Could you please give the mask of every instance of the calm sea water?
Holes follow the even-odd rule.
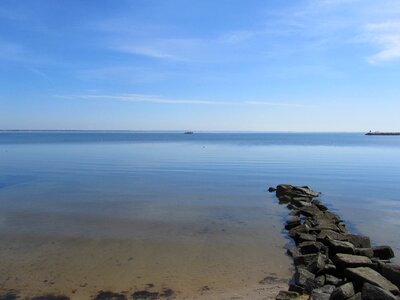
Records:
[[[197,290],[202,279],[206,285],[211,268],[216,275],[226,274],[236,269],[261,275],[263,264],[282,276],[289,276],[288,266],[291,262],[285,258],[281,249],[287,241],[281,233],[283,218],[287,213],[285,208],[278,205],[273,195],[266,192],[267,187],[283,183],[307,185],[323,193],[321,200],[344,218],[352,230],[371,236],[376,244],[391,244],[400,256],[400,136],[366,136],[361,133],[199,133],[188,135],[176,132],[0,132],[0,238],[3,244],[2,255],[9,259],[8,269],[2,273],[4,278],[18,271],[17,262],[23,260],[26,269],[32,261],[43,264],[44,260],[39,260],[40,251],[35,252],[36,258],[30,256],[32,241],[50,245],[42,250],[57,257],[68,254],[52,249],[50,244],[63,239],[69,241],[76,251],[96,257],[96,248],[101,249],[101,240],[137,241],[128,247],[138,247],[137,240],[143,246],[134,253],[154,253],[153,258],[143,256],[144,263],[140,272],[146,272],[143,284],[156,272],[149,267],[155,256],[160,257],[160,253],[171,253],[159,262],[165,270],[174,256],[192,255],[194,249],[204,248],[201,256],[190,257],[190,262],[170,272],[189,276],[185,280],[170,274],[153,280],[160,284],[182,282],[175,287],[184,292],[183,284]],[[97,247],[74,248],[79,241],[97,241]],[[124,255],[111,248],[110,257]],[[235,265],[235,258],[240,260],[243,264]],[[271,253],[275,255],[277,262],[272,262]],[[213,279],[214,286],[218,286],[218,279]],[[59,271],[66,267],[60,262]],[[158,253],[155,249],[169,249]],[[94,287],[102,289],[98,281]],[[83,275],[94,280],[89,273]],[[74,289],[72,279],[69,288]],[[232,286],[237,285],[232,278]]]

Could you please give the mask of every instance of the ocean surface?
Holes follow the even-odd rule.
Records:
[[[132,292],[144,289],[160,291],[169,287],[181,299],[218,299],[262,293],[266,283],[285,284],[291,275],[291,263],[284,250],[289,242],[282,229],[287,210],[278,204],[273,194],[267,192],[268,187],[283,183],[309,186],[322,193],[321,200],[344,219],[352,231],[370,236],[375,244],[390,244],[400,257],[400,136],[366,136],[362,133],[197,133],[189,135],[178,132],[120,132],[79,131],[73,132],[3,132],[0,137],[0,289],[6,291],[12,289],[24,294],[65,293],[73,299],[84,299],[100,290]]]

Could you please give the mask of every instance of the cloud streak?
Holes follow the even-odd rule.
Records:
[[[182,99],[168,98],[156,95],[142,94],[128,94],[106,95],[84,94],[60,95],[54,95],[54,97],[63,99],[80,100],[94,100],[117,101],[143,103],[148,103],[169,105],[226,105],[235,106],[239,105],[258,106],[283,107],[289,108],[312,107],[314,106],[310,105],[297,103],[279,102],[263,101],[230,101],[214,100],[192,99]]]

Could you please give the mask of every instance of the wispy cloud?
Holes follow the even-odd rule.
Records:
[[[127,94],[108,95],[90,94],[83,94],[61,95],[54,95],[54,97],[59,98],[65,99],[86,100],[103,100],[114,101],[135,102],[139,102],[159,104],[188,105],[228,105],[232,106],[243,105],[247,105],[251,106],[255,105],[277,107],[295,108],[304,107],[313,107],[313,105],[304,104],[298,103],[282,102],[260,101],[235,101],[215,100],[193,99],[180,99],[163,97],[158,95],[140,94],[132,94]]]
[[[376,23],[367,24],[365,27],[365,40],[373,45],[379,49],[379,51],[367,59],[369,63],[374,64],[400,59],[400,20],[394,21],[388,21]]]

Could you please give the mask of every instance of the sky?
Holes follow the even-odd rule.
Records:
[[[202,130],[215,131],[400,131],[400,0],[217,0],[117,0],[58,0],[0,0],[0,129]]]

